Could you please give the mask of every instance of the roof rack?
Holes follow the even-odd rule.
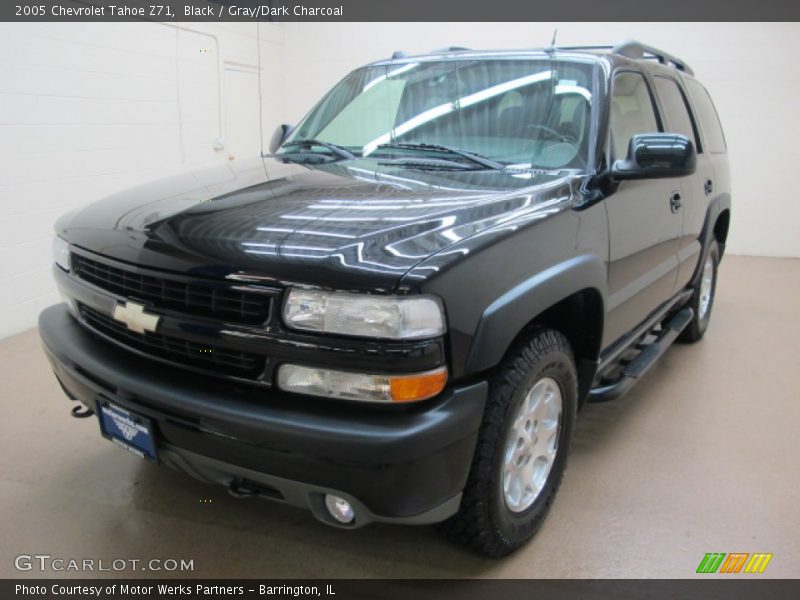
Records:
[[[471,50],[470,48],[461,46],[450,46],[433,49],[428,54],[442,54],[446,53],[463,51],[467,51]],[[392,54],[391,58],[394,60],[408,57],[410,55],[406,52],[401,50],[397,50]]]
[[[437,48],[430,51],[431,54],[444,53],[454,52],[461,51],[468,51],[472,49],[466,47],[460,46],[449,46],[447,47]]]
[[[645,59],[656,60],[663,65],[670,65],[677,69],[690,75],[695,74],[686,62],[662,50],[642,43],[635,40],[625,40],[615,45],[587,45],[565,46],[550,46],[539,49],[550,54],[560,51],[604,51],[637,60]],[[432,50],[429,54],[437,54],[472,50],[470,48],[459,46],[449,46]],[[397,51],[392,54],[392,59],[404,58],[409,55],[402,51]]]
[[[667,65],[671,64],[678,70],[685,72],[690,75],[693,75],[693,70],[682,60],[661,50],[634,40],[626,40],[612,47],[611,52],[623,56],[634,59],[645,59],[643,58],[655,59],[659,62]]]
[[[561,46],[551,47],[557,50],[575,51],[580,50],[604,50],[611,51],[615,47],[608,45],[583,45],[579,46]]]

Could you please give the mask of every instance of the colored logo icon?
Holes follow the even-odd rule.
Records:
[[[732,574],[743,573],[754,574],[763,573],[774,555],[771,553],[706,553],[697,568],[696,572],[703,574],[719,573],[720,574]]]

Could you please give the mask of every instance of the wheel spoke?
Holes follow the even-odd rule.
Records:
[[[713,257],[709,256],[704,265],[703,272],[700,284],[698,308],[699,318],[702,319],[707,315],[711,303],[713,291],[714,267]]]
[[[529,488],[533,484],[534,464],[535,459],[529,455],[526,461],[523,465],[521,469],[521,478]]]
[[[535,446],[533,454],[533,459],[544,458],[548,461],[546,462],[551,462],[551,458],[549,454],[551,446],[552,448],[555,435],[555,431],[548,433],[542,432],[537,440],[537,444]]]
[[[542,402],[541,393],[537,393],[535,387],[528,396],[526,403],[523,406],[524,409],[523,416],[527,417],[526,416],[534,414],[538,411],[540,406]]]

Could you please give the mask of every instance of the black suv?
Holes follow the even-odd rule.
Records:
[[[721,125],[708,94],[683,61],[635,41],[608,48],[554,48],[514,51],[474,51],[455,47],[412,58],[402,53],[351,72],[295,128],[280,126],[271,143],[271,154],[127,190],[65,216],[57,223],[54,274],[65,301],[42,312],[39,331],[52,366],[78,417],[96,414],[103,436],[142,457],[226,486],[236,496],[271,498],[306,508],[325,523],[350,529],[375,521],[415,524],[440,523],[445,534],[489,556],[504,556],[527,541],[542,522],[562,479],[577,411],[588,401],[612,399],[631,387],[675,339],[698,341],[707,328],[730,217],[729,168]]]

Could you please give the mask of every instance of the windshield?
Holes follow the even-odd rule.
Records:
[[[498,60],[449,60],[369,66],[355,70],[333,88],[292,133],[285,146],[305,140],[314,140],[336,145],[360,156],[384,157],[388,155],[430,153],[433,149],[401,147],[395,145],[429,144],[465,150],[500,163],[521,168],[583,168],[587,166],[592,100],[593,65],[559,60],[533,59],[502,59]],[[294,151],[290,145],[282,153]]]

